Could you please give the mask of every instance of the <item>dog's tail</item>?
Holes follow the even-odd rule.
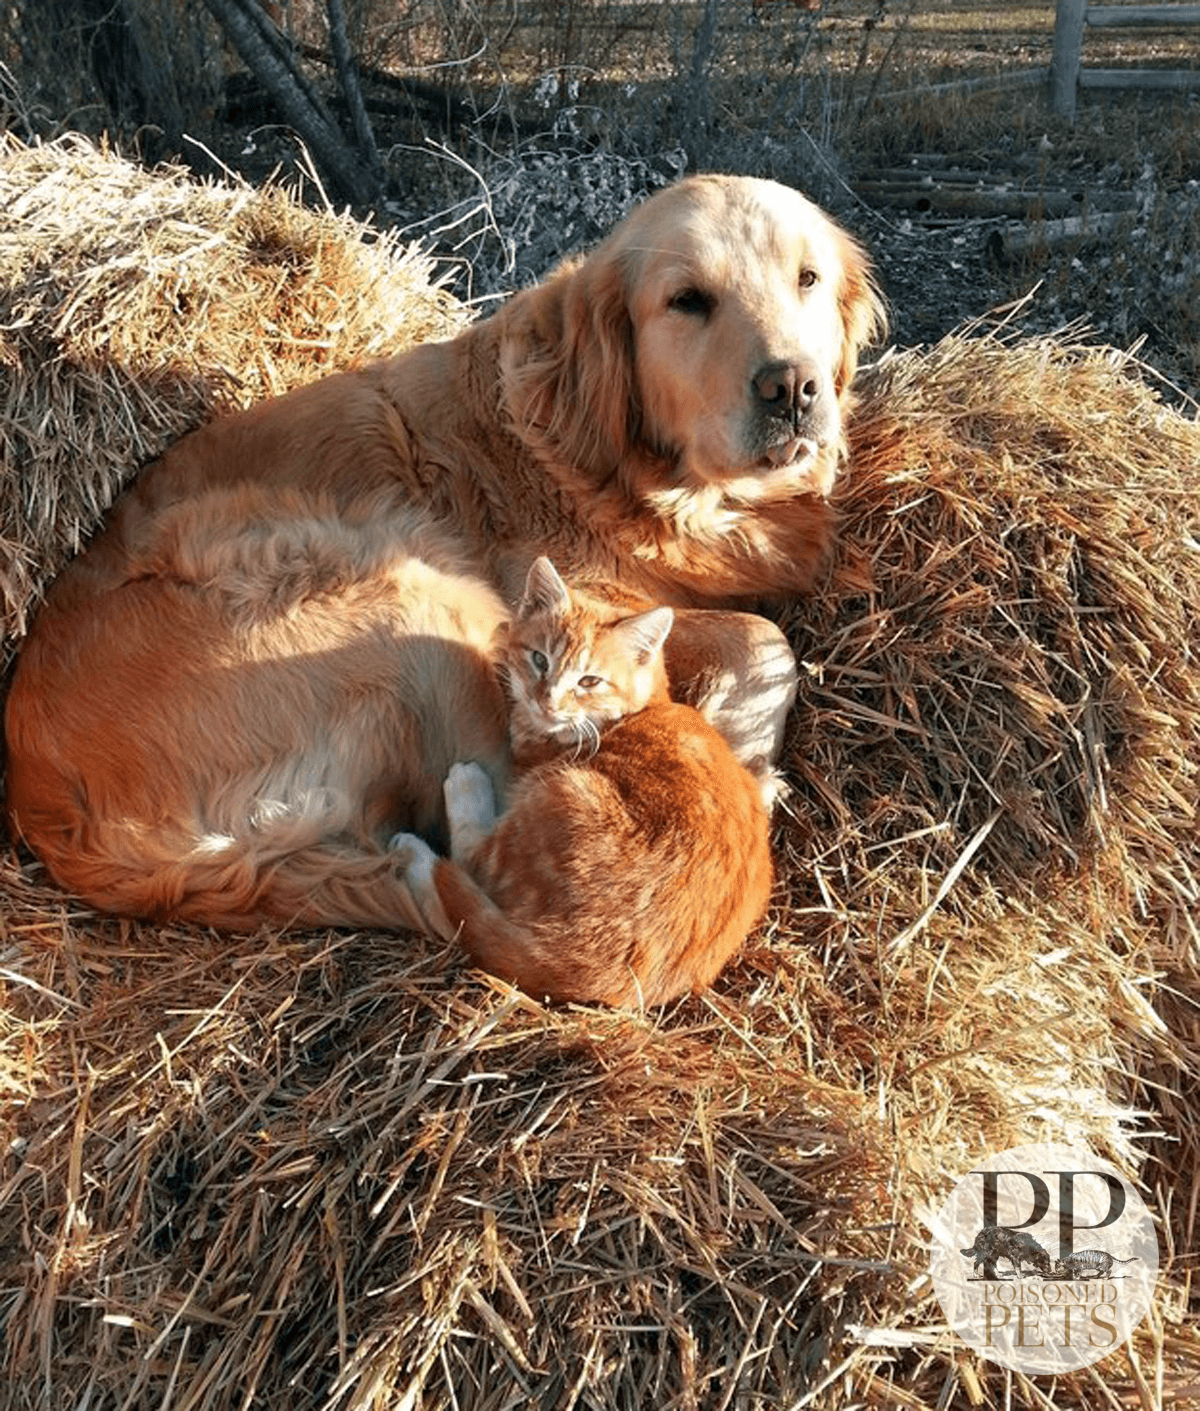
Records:
[[[499,978],[513,983],[534,998],[560,1002],[601,1003],[615,1005],[636,1004],[640,998],[633,976],[622,974],[614,957],[596,958],[586,944],[568,946],[546,928],[523,925],[510,919],[459,865],[442,857],[434,867],[433,880],[449,924],[476,965]]]
[[[231,931],[252,930],[263,924],[312,927],[341,926],[425,930],[429,928],[394,856],[347,825],[347,810],[331,791],[318,791],[292,808],[268,808],[241,826],[217,831],[189,826],[177,820],[149,825],[131,820],[74,816],[69,827],[62,818],[38,829],[37,850],[59,885],[101,910],[160,922],[187,921]]]
[[[282,926],[321,927],[327,926],[425,930],[429,928],[395,860],[383,851],[323,841],[266,861],[261,858],[249,865],[240,858],[202,864],[193,859],[179,869],[178,898],[169,905],[169,914],[182,920],[193,920],[225,930],[246,930],[269,920]]]

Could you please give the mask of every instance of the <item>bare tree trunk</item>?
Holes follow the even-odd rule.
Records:
[[[290,62],[278,33],[254,0],[204,0],[244,62],[267,89],[286,121],[309,147],[319,168],[336,191],[358,205],[368,205],[379,195],[380,181],[348,142],[315,93]]]
[[[284,66],[303,94],[321,116],[332,128],[337,129],[337,123],[323,103],[318,89],[308,78],[297,61],[297,49],[293,39],[286,37],[263,8],[264,0],[234,0],[256,28],[260,36]]]
[[[348,40],[346,14],[341,0],[326,0],[331,49],[339,82],[348,107],[356,143],[365,160],[368,169],[377,180],[382,179],[382,167],[368,115],[362,95],[357,64]]]
[[[138,138],[152,159],[180,152],[184,122],[172,76],[155,63],[146,45],[136,9],[123,0],[43,0],[45,31],[52,36],[77,32],[82,59],[117,131],[139,129]]]
[[[1087,6],[1087,0],[1057,0],[1051,75],[1051,96],[1055,112],[1073,124],[1075,115],[1077,90]]]

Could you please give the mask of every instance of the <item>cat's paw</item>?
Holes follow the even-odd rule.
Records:
[[[447,775],[443,790],[451,837],[451,854],[458,862],[471,853],[491,830],[496,820],[494,791],[489,776],[480,765],[471,762],[454,764]]]
[[[446,915],[434,881],[434,869],[439,857],[422,838],[412,834],[398,832],[389,841],[387,849],[397,855],[397,860],[404,870],[404,878],[429,931],[447,940],[453,939],[455,932]]]
[[[769,817],[776,805],[784,802],[792,790],[782,774],[770,765],[752,771],[759,786],[761,800]]]
[[[494,794],[490,778],[482,766],[473,762],[453,764],[447,776],[444,786],[444,794],[448,815],[452,826],[457,822],[471,823],[482,828],[489,828],[495,819]]]

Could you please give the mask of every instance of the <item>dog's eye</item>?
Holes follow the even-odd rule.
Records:
[[[534,669],[539,675],[543,675],[547,672],[549,664],[547,657],[539,650],[534,649],[529,652],[529,658]]]
[[[673,310],[697,317],[707,317],[715,306],[716,301],[713,296],[697,288],[689,286],[671,297],[668,306]]]
[[[592,690],[601,685],[603,680],[598,676],[589,674],[579,677],[578,684],[583,690]]]
[[[810,268],[805,268],[800,271],[798,283],[800,289],[808,289],[813,287],[818,282],[819,277],[816,271]]]

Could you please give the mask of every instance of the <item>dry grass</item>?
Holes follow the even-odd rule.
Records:
[[[0,1327],[4,1405],[105,1408],[654,1408],[1184,1405],[1200,1375],[1193,1306],[1200,1147],[1196,825],[1200,682],[1195,656],[1200,584],[1194,481],[1200,426],[1161,406],[1127,360],[1059,338],[1026,343],[963,335],[865,374],[842,562],[828,591],[785,617],[807,672],[785,759],[795,792],[776,833],[782,880],[768,925],[712,993],[655,1016],[543,1007],[462,969],[452,951],[402,934],[258,935],[246,943],[98,918],[51,889],[36,864],[9,849],[0,863]],[[458,317],[413,257],[271,195],[202,190],[74,145],[6,153],[0,263],[7,390],[1,417],[4,626],[10,645],[43,586],[136,462],[224,401],[248,399],[385,347],[452,328]],[[994,1370],[947,1334],[930,1291],[923,1215],[979,1155],[1029,1140],[1082,1140],[1140,1179],[1161,1222],[1164,1280],[1135,1348],[1052,1385]]]

